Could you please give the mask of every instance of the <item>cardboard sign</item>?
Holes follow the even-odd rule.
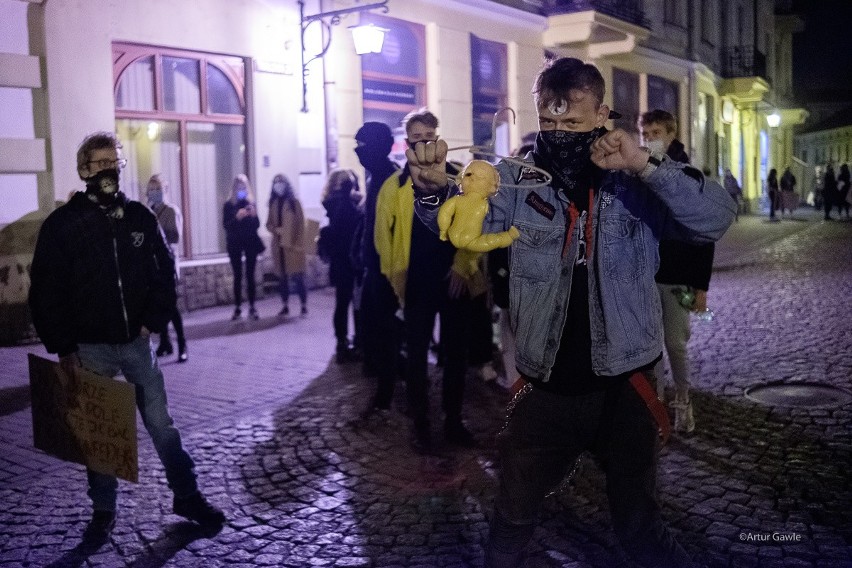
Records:
[[[29,353],[29,365],[33,424],[34,446],[63,460],[82,464],[95,471],[116,476],[135,483],[138,479],[138,460],[135,388],[129,383],[104,377],[81,368],[77,370],[81,386],[76,408],[69,408],[67,398],[67,377],[56,362]]]

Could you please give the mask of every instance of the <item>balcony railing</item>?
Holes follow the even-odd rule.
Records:
[[[593,10],[624,21],[643,27],[648,27],[642,7],[642,0],[543,0],[543,11],[547,16]]]
[[[727,78],[754,77],[760,77],[767,80],[766,55],[751,46],[742,46],[728,49],[723,55],[723,76]]]

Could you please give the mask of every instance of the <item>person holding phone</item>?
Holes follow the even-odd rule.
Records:
[[[231,319],[235,321],[241,319],[243,260],[245,256],[246,291],[249,304],[249,318],[256,321],[259,317],[255,308],[256,290],[255,271],[257,256],[266,249],[257,232],[259,225],[254,196],[246,174],[239,174],[233,179],[231,197],[223,206],[223,223],[226,233],[226,246],[233,273],[233,289],[235,310]]]

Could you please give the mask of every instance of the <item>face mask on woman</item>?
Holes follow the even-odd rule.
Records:
[[[163,203],[163,191],[160,189],[152,189],[147,192],[147,200],[150,207],[154,207],[159,205]]]
[[[247,190],[243,189],[239,189],[236,193],[236,196],[238,201],[242,201],[246,200],[248,195]]]

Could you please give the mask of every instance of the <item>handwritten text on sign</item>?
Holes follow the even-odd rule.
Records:
[[[77,408],[69,408],[66,395],[67,378],[55,362],[30,354],[29,359],[34,441],[35,447],[64,460],[83,464],[94,471],[114,475],[133,482],[138,480],[138,452],[137,448],[135,390],[129,383],[100,376],[79,368],[80,389]]]

